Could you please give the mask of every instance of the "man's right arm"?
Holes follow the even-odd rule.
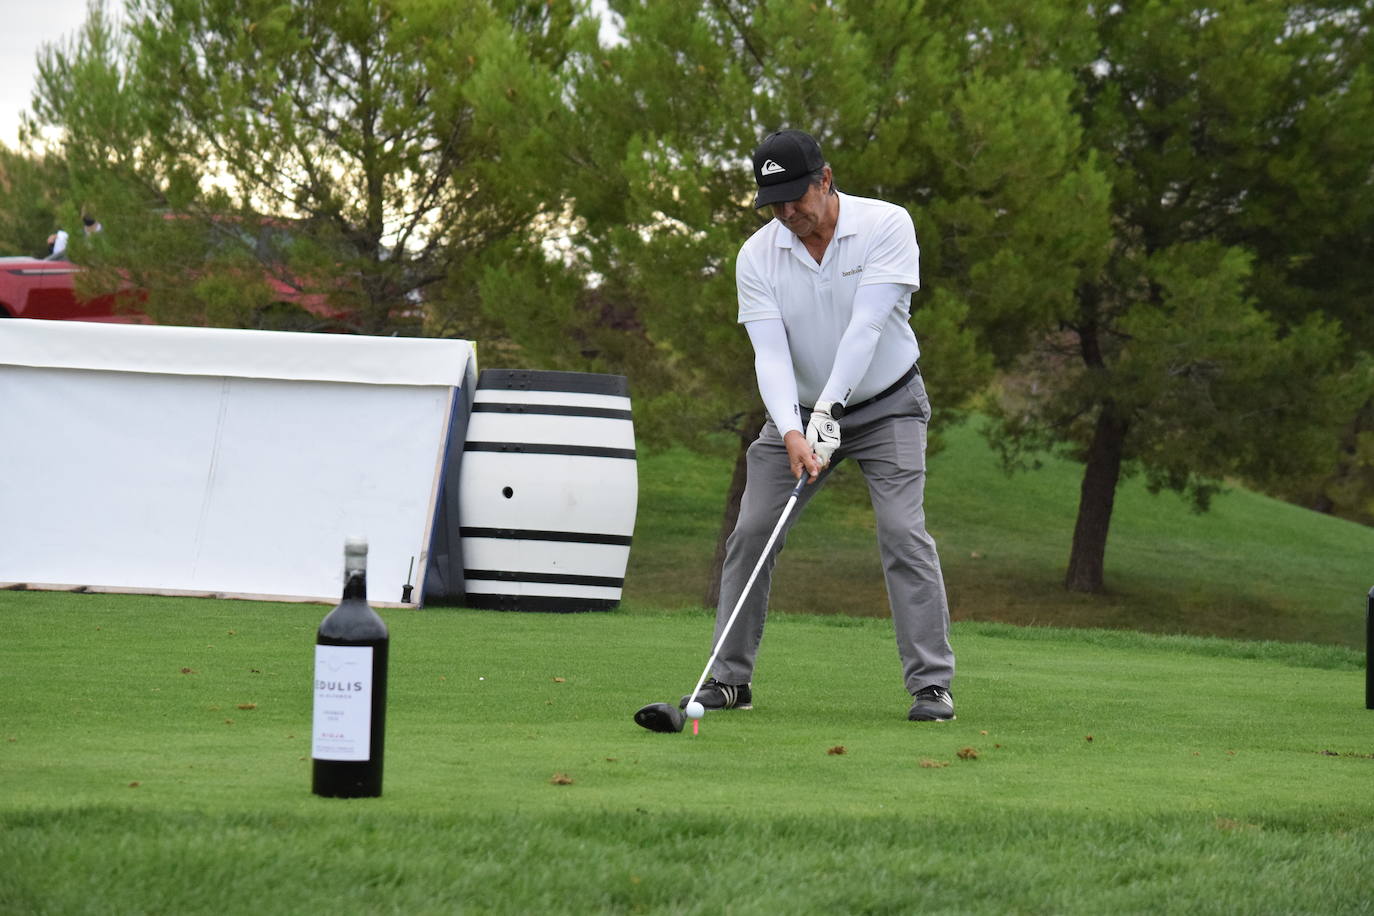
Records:
[[[781,313],[771,288],[749,255],[751,244],[761,239],[757,234],[741,250],[736,267],[736,275],[740,321],[744,324],[755,351],[755,370],[758,387],[766,409],[783,438],[792,472],[796,477],[808,472],[813,482],[822,468],[802,431],[794,366]]]
[[[804,471],[814,480],[822,467],[801,429],[796,383],[785,328],[779,317],[744,322],[755,352],[755,369],[759,390],[765,406],[783,438],[789,457],[789,462],[793,475],[800,476]]]
[[[758,387],[766,409],[781,434],[785,435],[790,430],[801,430],[796,382],[784,325],[779,317],[744,322],[754,351],[754,364]]]

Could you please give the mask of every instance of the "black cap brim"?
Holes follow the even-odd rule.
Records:
[[[813,175],[804,175],[790,181],[759,187],[753,205],[755,209],[770,205],[795,201],[804,196],[812,181]]]

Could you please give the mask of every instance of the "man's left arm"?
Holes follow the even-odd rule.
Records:
[[[849,323],[839,343],[832,368],[817,405],[844,404],[868,371],[884,327],[893,310],[899,308],[920,285],[919,266],[919,248],[913,222],[905,209],[892,205],[875,231],[864,257],[864,283],[856,292]]]
[[[840,341],[830,375],[817,404],[818,408],[837,402],[844,404],[867,372],[877,348],[881,333],[894,309],[915,290],[912,286],[894,283],[880,283],[863,286],[856,292],[850,321]]]
[[[911,288],[899,284],[881,283],[861,287],[856,294],[851,321],[842,337],[828,381],[808,421],[806,439],[823,467],[829,465],[832,454],[840,447],[841,431],[833,410],[835,403],[844,404],[871,364],[882,330],[893,308],[911,292]]]

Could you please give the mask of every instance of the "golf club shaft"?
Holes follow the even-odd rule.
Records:
[[[696,701],[697,695],[708,676],[717,657],[740,611],[774,544],[799,498],[808,476],[804,468],[776,524],[765,545],[757,562],[724,626],[710,657],[689,698],[689,702]]]

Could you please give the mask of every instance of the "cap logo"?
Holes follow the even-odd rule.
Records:
[[[787,171],[784,167],[771,159],[767,159],[760,169],[761,176],[767,176],[776,174]]]

